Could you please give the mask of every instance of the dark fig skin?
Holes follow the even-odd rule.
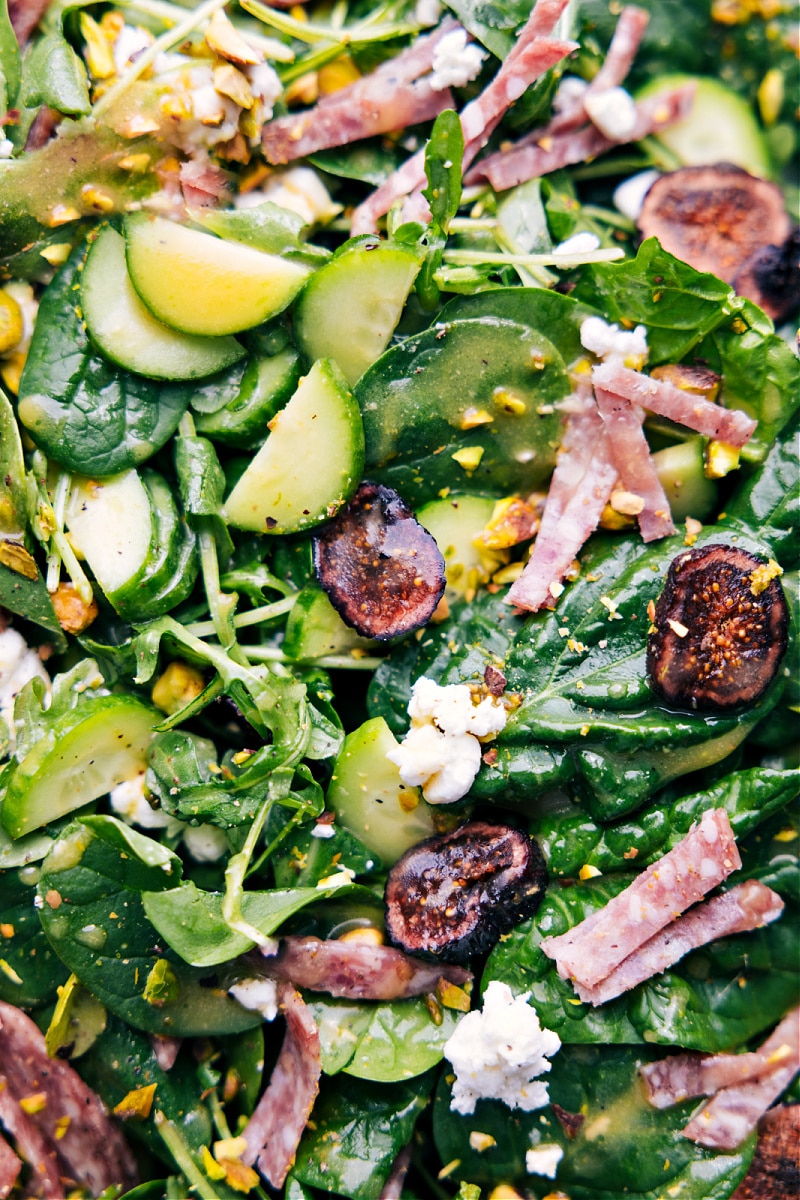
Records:
[[[665,587],[656,605],[647,647],[647,674],[651,687],[665,703],[681,708],[720,711],[751,704],[763,694],[775,676],[787,647],[789,612],[781,584],[766,561],[738,547],[718,543],[678,554],[670,566]]]
[[[445,562],[432,536],[416,521],[412,512],[396,492],[382,485],[364,481],[348,505],[314,539],[314,567],[318,581],[345,622],[363,636],[379,640],[388,640],[425,625],[438,605],[445,588]]]
[[[549,881],[544,858],[537,842],[525,832],[507,825],[472,820],[449,833],[427,839],[407,851],[390,870],[385,891],[387,933],[394,945],[411,954],[451,962],[463,962],[473,955],[487,952],[501,936],[537,910]]]
[[[800,1194],[800,1163],[796,1149],[800,1143],[800,1104],[788,1105],[780,1105],[770,1110],[760,1122],[757,1148],[747,1175],[732,1196],[730,1200],[786,1200]]]

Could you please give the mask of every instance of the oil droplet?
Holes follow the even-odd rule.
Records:
[[[48,922],[48,936],[57,939],[64,937],[69,933],[69,920],[67,916],[54,916]]]
[[[75,935],[75,940],[90,948],[98,951],[103,948],[107,939],[107,931],[104,929],[94,924],[90,924],[81,928]]]
[[[41,870],[39,865],[30,865],[20,869],[18,873],[18,878],[21,884],[27,886],[37,886],[41,875]]]

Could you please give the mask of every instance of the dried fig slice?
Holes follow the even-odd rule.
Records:
[[[733,164],[721,163],[716,165],[686,167],[664,175],[653,184],[647,194],[637,223],[644,237],[656,236],[666,251],[701,271],[712,273],[732,285],[738,271],[755,252],[768,245],[782,245],[790,234],[791,222],[785,210],[783,193],[776,184],[753,176]]]
[[[755,1155],[745,1178],[733,1194],[730,1200],[787,1200],[800,1194],[800,1164],[796,1150],[800,1142],[800,1104],[777,1106],[768,1112],[759,1124],[759,1135]]]
[[[445,586],[444,560],[432,536],[416,521],[412,512],[396,492],[379,484],[364,481],[348,505],[314,538],[314,566],[318,581],[345,622],[361,635],[380,640],[387,640],[422,626],[429,620],[443,594]]]
[[[775,565],[740,548],[720,543],[680,553],[672,562],[663,591],[655,607],[647,650],[647,673],[651,687],[667,703],[678,707],[711,710],[729,709],[758,700],[775,676],[787,645],[789,613]]]
[[[504,824],[470,821],[451,832],[427,839],[405,853],[390,870],[385,890],[387,932],[393,944],[413,955],[435,956],[445,961],[463,961],[473,954],[487,951],[503,934],[537,910],[548,882],[546,864],[537,842],[525,832]]]
[[[737,293],[754,301],[777,325],[789,319],[800,306],[800,227],[796,225],[782,246],[771,245],[763,246],[748,259],[737,273],[733,283]]]

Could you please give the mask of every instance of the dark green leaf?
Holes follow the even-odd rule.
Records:
[[[4,931],[0,939],[0,999],[19,1007],[38,1008],[56,1001],[56,988],[67,978],[68,972],[51,948],[43,931],[37,910],[34,905],[37,870],[23,868],[19,870],[13,869],[0,871],[0,909]]]
[[[8,0],[2,0],[0,7],[0,109],[4,112],[13,107],[16,100],[21,80],[21,59],[18,43],[9,17]]]
[[[76,251],[44,293],[27,361],[20,384],[19,419],[50,459],[73,471],[98,477],[113,474],[143,462],[164,445],[176,428],[191,396],[191,384],[160,384],[117,368],[93,352],[76,309],[76,283],[82,255]]]
[[[43,36],[35,45],[25,63],[22,96],[23,103],[30,107],[42,104],[70,116],[82,116],[91,112],[91,104],[86,67],[59,30]]]
[[[750,1137],[736,1153],[720,1154],[696,1146],[680,1135],[693,1104],[658,1110],[648,1105],[637,1075],[637,1066],[658,1056],[658,1050],[564,1046],[553,1060],[548,1081],[550,1100],[567,1112],[583,1118],[574,1138],[569,1138],[552,1107],[531,1112],[511,1111],[499,1101],[479,1101],[474,1116],[464,1118],[450,1111],[450,1088],[445,1077],[440,1082],[434,1102],[434,1134],[442,1162],[459,1161],[459,1174],[489,1187],[503,1181],[535,1189],[536,1196],[559,1191],[586,1200],[629,1197],[633,1200],[664,1200],[674,1194],[690,1200],[726,1200],[748,1168],[756,1140]],[[555,1182],[526,1173],[525,1154],[532,1147],[555,1144],[563,1150]],[[494,1137],[497,1144],[481,1152],[470,1146],[469,1137],[473,1129]]]
[[[342,1194],[354,1200],[377,1200],[398,1153],[410,1141],[416,1121],[427,1104],[433,1082],[432,1072],[408,1082],[383,1085],[363,1081],[356,1086],[352,1081],[324,1080],[314,1111],[314,1128],[307,1127],[299,1147],[292,1173],[301,1183]]]
[[[222,505],[226,484],[225,478],[213,445],[207,438],[182,436],[176,439],[175,448],[176,471],[184,510],[189,515],[218,517]]]
[[[800,522],[800,452],[798,442],[800,435],[800,417],[795,416],[785,427],[771,448],[760,468],[741,486],[727,506],[730,517],[740,520],[751,529],[758,529],[767,524],[779,529],[795,530],[795,536],[785,555],[785,566],[794,568],[800,561],[800,536],[796,535]]]
[[[434,221],[446,235],[451,220],[456,214],[460,204],[462,187],[461,178],[461,167],[464,150],[464,139],[460,120],[454,110],[448,109],[439,114],[433,126],[425,151],[425,172],[428,182],[423,194],[428,201]]]
[[[525,23],[530,14],[530,3],[526,0],[448,0],[448,6],[456,15],[467,30],[498,58],[504,59],[514,43],[514,32]]]

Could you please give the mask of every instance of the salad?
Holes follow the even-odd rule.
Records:
[[[708,1200],[788,1194],[798,1095],[797,403],[796,131],[791,121],[798,32],[788,5],[729,0],[620,4],[594,0],[399,0],[323,3],[7,0],[0,11],[0,901],[0,1196],[404,1200]]]

